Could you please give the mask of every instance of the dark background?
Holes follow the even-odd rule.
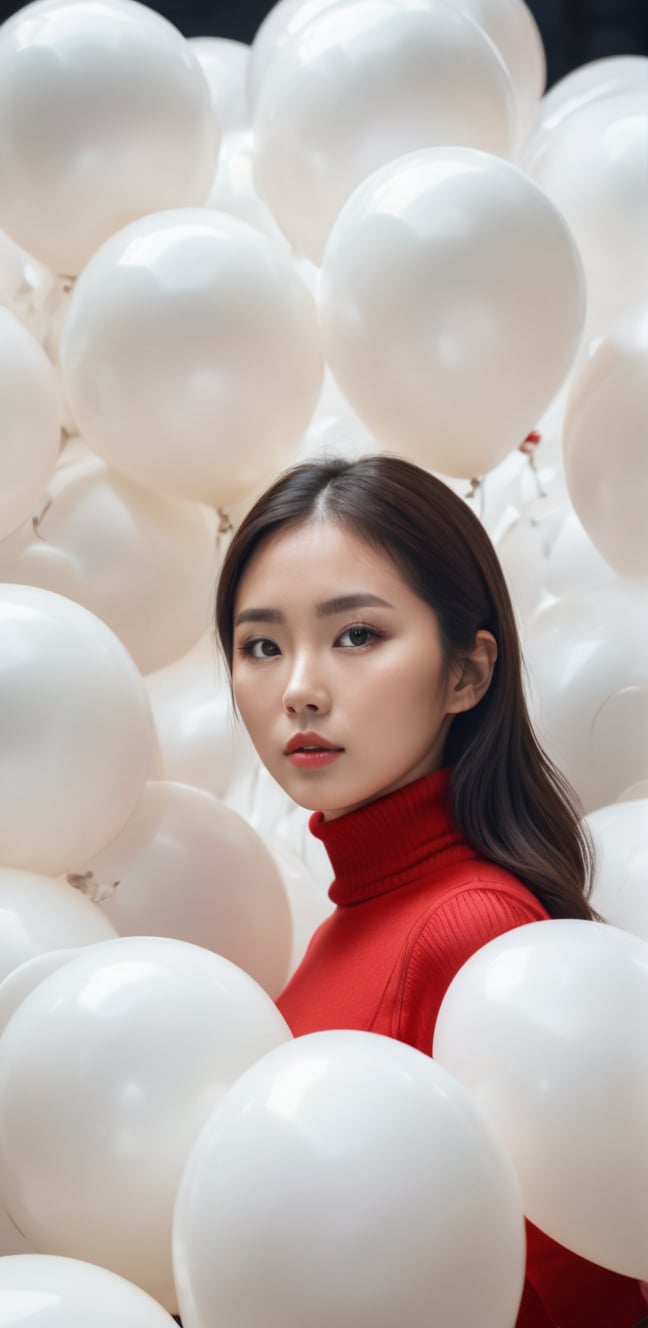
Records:
[[[648,0],[527,0],[542,35],[547,57],[549,86],[573,68],[595,59],[613,55],[648,54]],[[227,3],[219,3],[215,0],[157,0],[150,6],[166,16],[187,36],[218,36],[250,42],[271,5],[260,0],[231,0]],[[0,0],[0,22],[22,6]]]

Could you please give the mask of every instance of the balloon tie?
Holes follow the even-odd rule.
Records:
[[[535,465],[535,450],[542,438],[542,433],[537,429],[530,432],[519,446],[518,450],[529,457],[531,464]]]
[[[96,880],[92,871],[88,871],[84,873],[66,873],[65,879],[69,885],[87,897],[94,903],[100,903],[111,897],[120,883],[119,879],[109,884],[102,884]]]
[[[541,486],[537,469],[536,458],[536,448],[543,438],[540,430],[534,429],[528,433],[523,442],[519,445],[518,450],[528,458],[529,465],[534,474],[538,491],[538,496],[545,497],[546,493]],[[480,514],[483,520],[485,501],[485,476],[480,477],[473,477],[470,481],[470,488],[463,494],[464,500],[471,501],[479,492],[480,500]]]
[[[538,445],[542,439],[542,433],[537,429],[531,431],[520,445],[518,450],[527,457],[529,466],[535,478],[537,492],[537,496],[542,498],[547,497],[547,492],[543,488],[541,483],[537,465],[537,455],[536,450]]]
[[[44,536],[40,534],[39,527],[41,522],[52,505],[53,499],[47,492],[44,496],[46,499],[45,503],[40,512],[32,515],[32,523],[35,536],[44,541]]]

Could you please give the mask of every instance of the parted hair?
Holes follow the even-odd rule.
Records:
[[[473,644],[478,630],[490,630],[498,643],[498,655],[489,687],[475,707],[454,715],[445,743],[442,764],[451,767],[450,792],[452,818],[470,845],[481,856],[511,872],[531,890],[552,917],[597,918],[588,901],[595,869],[594,847],[576,792],[540,745],[528,713],[523,684],[524,663],[516,621],[504,575],[491,539],[475,513],[448,485],[419,466],[383,452],[351,460],[339,458],[316,460],[288,468],[255,502],[232,537],[217,584],[215,613],[217,637],[231,678],[235,597],[240,580],[251,558],[269,536],[317,517],[336,521],[391,559],[405,582],[437,615],[445,667],[463,657]]]

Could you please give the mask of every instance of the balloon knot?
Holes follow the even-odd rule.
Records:
[[[480,477],[473,477],[470,481],[470,489],[464,494],[464,498],[468,500],[472,499],[476,494],[480,488],[482,481]]]
[[[34,533],[39,539],[44,540],[44,536],[40,534],[39,526],[47,512],[51,506],[53,501],[52,497],[47,494],[45,496],[47,500],[40,513],[32,515],[32,524]]]
[[[102,884],[96,880],[92,871],[88,871],[84,873],[66,873],[65,878],[67,883],[87,897],[94,903],[100,903],[111,897],[120,883],[119,879],[109,884]]]
[[[219,517],[218,534],[220,535],[229,533],[234,530],[234,526],[228,513],[219,507],[217,511]]]
[[[533,455],[535,449],[542,439],[542,435],[540,431],[533,429],[519,446],[518,450],[522,453],[529,456]]]

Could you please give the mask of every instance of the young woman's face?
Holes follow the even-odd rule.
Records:
[[[235,602],[232,682],[238,709],[262,763],[298,805],[325,813],[325,819],[337,817],[440,767],[451,715],[455,674],[445,672],[436,613],[409,588],[390,559],[331,520],[313,520],[270,537],[250,561],[241,580]],[[304,754],[293,759],[285,751],[290,739],[305,732],[315,734],[308,744],[322,740],[341,750],[333,759]]]

